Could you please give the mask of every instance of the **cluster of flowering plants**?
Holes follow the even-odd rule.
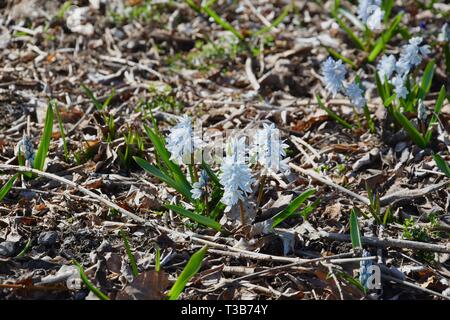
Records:
[[[341,6],[340,0],[336,0],[332,13],[334,19],[345,32],[358,49],[365,51],[367,54],[367,60],[370,62],[374,61],[394,35],[398,32],[403,13],[399,13],[392,19],[390,19],[391,12],[394,4],[394,0],[359,0],[358,6],[356,10],[356,17],[351,11],[352,7],[347,10]],[[354,62],[335,51],[330,48],[330,53],[336,57],[345,61],[354,67],[356,67]],[[356,29],[360,30],[360,34],[353,32],[352,28],[347,25],[345,19],[354,25]]]
[[[57,107],[55,101],[50,101],[47,108],[43,132],[37,151],[34,148],[32,139],[28,134],[24,134],[22,139],[19,142],[16,147],[17,158],[19,166],[24,166],[42,171],[44,170],[51,140],[53,127],[54,111]],[[0,190],[0,202],[6,196],[13,186],[18,177],[22,175],[26,179],[33,179],[34,175],[30,172],[25,172],[21,174],[18,173],[11,177]]]
[[[429,53],[429,49],[427,45],[420,46],[422,38],[416,37],[409,40],[409,43],[403,47],[398,61],[393,55],[387,56],[383,56],[378,66],[378,73],[376,76],[376,81],[378,92],[391,117],[407,132],[410,137],[419,147],[424,148],[429,145],[432,135],[433,126],[437,123],[438,117],[446,97],[445,87],[442,86],[435,104],[431,118],[424,105],[424,100],[431,88],[435,68],[435,64],[434,60],[430,60],[426,66],[421,79],[417,77],[418,70],[413,68],[420,64],[424,56]],[[413,124],[402,112],[417,112],[417,120]]]
[[[424,58],[428,57],[430,50],[428,45],[422,44],[423,40],[419,37],[413,37],[402,48],[398,59],[393,55],[384,55],[378,64],[375,79],[378,92],[391,118],[396,125],[404,129],[414,143],[423,148],[428,146],[432,137],[433,127],[437,122],[439,114],[446,98],[445,86],[442,86],[436,101],[433,113],[429,114],[424,105],[424,100],[431,88],[435,67],[435,61],[431,60],[427,63],[422,76],[418,77],[419,71],[418,67]],[[370,129],[374,131],[374,125],[364,97],[364,92],[357,76],[351,84],[344,84],[347,71],[342,61],[329,57],[323,64],[322,69],[323,79],[326,88],[333,97],[340,93],[346,95],[354,107],[357,113],[363,111]],[[318,104],[335,120],[345,127],[350,129],[354,127],[324,105],[321,99],[317,94]],[[411,121],[405,116],[405,112],[416,112],[417,120]]]
[[[225,143],[225,154],[218,164],[218,172],[215,172],[205,160],[202,153],[206,144],[193,129],[191,117],[183,116],[178,123],[171,129],[166,141],[159,132],[155,122],[152,128],[145,126],[146,131],[155,149],[155,163],[151,164],[142,158],[134,157],[135,161],[145,170],[181,194],[186,202],[193,207],[194,211],[189,210],[180,205],[167,204],[167,208],[198,223],[219,231],[223,228],[216,220],[224,212],[229,212],[235,207],[239,210],[241,223],[245,224],[248,220],[246,216],[246,204],[253,193],[253,187],[256,183],[255,172],[259,175],[259,187],[257,191],[256,210],[261,206],[265,183],[268,175],[273,174],[289,174],[288,159],[286,155],[287,144],[280,140],[279,131],[274,124],[264,124],[263,128],[256,130],[253,143],[249,146],[246,145],[246,137],[231,136]],[[315,189],[310,189],[299,196],[286,208],[273,218],[272,228],[290,216],[314,193]],[[317,202],[304,209],[301,215],[306,216],[317,206]]]
[[[363,111],[369,128],[373,132],[376,130],[368,108],[366,99],[364,98],[364,94],[359,77],[356,76],[353,81],[347,84],[344,82],[347,72],[345,67],[341,60],[335,61],[331,56],[323,63],[322,72],[326,88],[334,98],[339,93],[346,95],[352,103],[356,116]],[[332,118],[345,127],[351,129],[354,127],[339,116],[330,109],[325,106],[319,95],[316,96],[319,106],[327,112]]]

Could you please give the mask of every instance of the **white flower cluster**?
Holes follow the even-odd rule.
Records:
[[[438,40],[442,42],[446,42],[450,41],[450,28],[447,22],[441,27],[441,31],[439,35],[438,36]]]
[[[264,123],[263,128],[257,131],[253,147],[250,150],[250,155],[253,160],[254,161],[260,164],[263,169],[275,173],[281,172],[286,175],[290,172],[287,158],[283,159],[286,155],[286,150],[289,146],[279,139],[280,133],[273,123],[269,125]]]
[[[386,80],[394,86],[394,90],[398,98],[406,98],[408,93],[405,83],[406,79],[412,68],[417,66],[423,61],[423,57],[427,57],[430,52],[429,45],[420,45],[424,40],[420,37],[414,37],[409,40],[408,44],[403,46],[398,61],[396,60],[395,56],[391,55],[388,56],[384,55],[381,59],[377,67],[377,70],[383,84]]]
[[[323,63],[322,67],[322,71],[324,78],[326,88],[334,97],[345,87],[343,82],[345,78],[347,71],[341,60],[335,61],[332,57],[328,57],[328,59]]]
[[[22,139],[17,145],[17,151],[21,153],[25,160],[26,166],[33,167],[34,165],[35,152],[31,138],[27,135],[24,134]]]
[[[224,189],[224,193],[221,202],[226,205],[225,211],[228,211],[241,200],[251,192],[251,187],[254,181],[251,171],[247,161],[247,152],[255,160],[251,163],[257,163],[261,166],[262,170],[267,172],[289,174],[289,168],[286,156],[287,144],[280,140],[280,134],[278,129],[276,129],[274,124],[264,124],[262,129],[257,130],[255,134],[254,143],[250,148],[246,149],[245,137],[233,137],[229,139],[226,150],[226,155],[221,164],[219,179]],[[167,138],[167,149],[171,154],[170,159],[178,163],[189,163],[193,153],[202,149],[204,144],[200,137],[196,136],[193,131],[191,118],[184,116],[176,126],[170,130],[170,134]],[[208,176],[206,172],[202,171],[198,181],[193,183],[192,195],[194,199],[200,199],[205,192],[208,181]]]
[[[328,59],[323,63],[322,67],[322,71],[326,89],[335,97],[337,93],[341,92],[348,96],[353,105],[358,109],[356,110],[361,110],[365,106],[366,102],[364,96],[364,92],[360,86],[360,85],[354,82],[346,86],[344,82],[345,76],[347,72],[341,60],[335,61],[332,57],[328,57]]]
[[[192,156],[195,151],[201,148],[202,142],[200,138],[195,133],[192,127],[192,119],[186,115],[181,118],[179,122],[175,127],[171,129],[167,141],[167,148],[171,155],[170,159],[175,162],[179,164],[184,163],[191,163]]]
[[[245,162],[245,137],[239,138],[231,138],[227,154],[221,166],[221,173],[219,177],[220,181],[224,188],[224,192],[221,201],[226,205],[225,212],[230,211],[233,206],[238,203],[239,200],[243,200],[246,195],[251,192],[251,186],[254,181],[249,167]]]
[[[381,29],[381,22],[384,16],[384,11],[380,9],[381,0],[360,0],[359,5],[357,10],[358,18],[371,30]]]

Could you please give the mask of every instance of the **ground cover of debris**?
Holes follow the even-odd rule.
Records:
[[[154,0],[75,1],[0,0],[0,299],[250,299],[353,299],[450,299],[450,176],[449,29],[450,6],[443,1],[304,1],[300,0],[186,1]],[[185,136],[175,140],[174,126],[189,133],[190,123],[201,123],[203,131],[235,146],[240,143],[229,136],[274,130],[279,136],[277,156],[284,158],[280,166],[265,168],[267,161],[243,164],[228,154],[229,167],[219,163],[190,165],[174,156],[176,149],[183,157]],[[230,182],[225,177],[227,171],[243,173]],[[45,151],[46,133],[50,144]]]

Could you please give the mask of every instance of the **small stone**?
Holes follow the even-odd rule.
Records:
[[[41,244],[45,246],[52,246],[56,243],[58,239],[58,235],[56,231],[48,231],[40,234],[38,240],[38,244]]]
[[[0,244],[0,256],[7,257],[12,257],[17,255],[17,248],[18,250],[17,242],[5,241],[1,243]]]

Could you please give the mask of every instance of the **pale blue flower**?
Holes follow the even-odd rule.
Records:
[[[438,40],[442,42],[445,42],[450,40],[450,26],[449,28],[448,23],[446,23],[441,27],[441,31],[439,35],[438,36]]]
[[[327,90],[333,94],[333,96],[336,96],[338,92],[343,89],[343,82],[345,78],[346,72],[345,66],[343,65],[341,60],[336,61],[330,56],[323,64],[322,69],[325,85]]]
[[[192,198],[196,199],[200,199],[204,192],[205,187],[207,186],[208,178],[207,172],[204,170],[202,170],[199,177],[199,181],[194,183],[193,182],[193,187],[191,191],[192,195]]]
[[[201,148],[202,142],[200,138],[196,136],[192,127],[192,119],[186,115],[181,118],[179,122],[175,127],[170,130],[170,133],[167,139],[167,149],[171,154],[170,159],[178,164],[185,163],[187,164],[191,162],[191,158],[194,151]]]
[[[425,105],[422,99],[420,99],[418,100],[417,111],[417,115],[418,119],[422,121],[426,121],[427,117],[427,110]]]
[[[254,181],[249,167],[245,162],[245,157],[241,157],[241,152],[245,152],[245,137],[239,138],[231,138],[229,151],[221,166],[221,173],[219,177],[220,182],[224,188],[224,192],[221,201],[226,205],[225,212],[230,211],[233,206],[238,203],[239,200],[244,200],[244,196],[251,192],[251,186]]]
[[[382,1],[378,0],[360,0],[357,11],[358,17],[370,30],[375,30],[381,28],[381,21],[384,16],[384,10],[383,12],[380,7]]]
[[[379,6],[373,5],[369,7],[368,11],[370,15],[369,16],[366,22],[368,28],[373,31],[374,30],[381,29],[382,25],[382,20],[384,16],[384,12]]]
[[[406,76],[404,76],[398,75],[394,77],[391,82],[394,87],[394,90],[396,94],[398,99],[401,98],[405,99],[407,97],[408,91],[405,85],[405,80]]]
[[[281,172],[285,174],[289,173],[288,159],[284,159],[288,145],[281,141],[279,131],[273,123],[269,125],[264,123],[263,128],[256,132],[254,144],[250,152],[251,157],[257,162],[266,170],[276,173]]]
[[[354,82],[347,86],[346,91],[347,95],[349,98],[351,102],[356,108],[360,110],[366,105],[366,101],[364,97],[364,93],[360,86],[355,82]]]
[[[17,150],[20,151],[21,155],[24,157],[26,166],[30,167],[34,167],[35,152],[31,138],[28,135],[24,134],[22,139],[17,145]]]
[[[371,274],[368,269],[372,264],[372,261],[370,260],[363,260],[361,261],[360,262],[360,269],[359,280],[361,284],[364,288],[369,289],[368,282],[369,278],[371,275]],[[362,256],[363,257],[369,257],[370,255],[370,253],[368,251],[364,250]]]
[[[405,75],[409,73],[411,68],[419,65],[422,61],[423,57],[426,57],[430,52],[429,45],[424,45],[420,46],[423,40],[421,37],[414,37],[409,40],[409,43],[403,46],[401,54],[396,66],[398,74]]]
[[[383,56],[377,66],[379,76],[382,83],[384,83],[385,79],[389,81],[396,67],[396,59],[394,55],[388,55],[390,56],[383,55]]]

